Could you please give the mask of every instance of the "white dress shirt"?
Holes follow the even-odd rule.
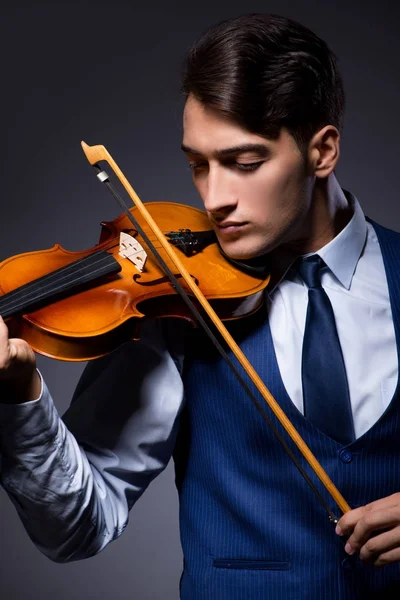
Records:
[[[44,382],[40,399],[18,405],[0,404],[0,457],[2,461],[0,480],[14,503],[30,536],[42,552],[58,561],[75,560],[97,553],[122,532],[127,524],[129,510],[151,481],[168,463],[174,448],[184,396],[181,375],[183,333],[175,322],[166,325],[156,320],[143,324],[141,341],[127,343],[108,356],[88,364],[78,387],[78,397],[61,421]],[[352,220],[338,236],[318,252],[333,272],[325,274],[322,283],[332,302],[348,377],[356,433],[359,437],[379,418],[392,398],[397,378],[397,355],[387,287],[380,249],[373,228],[367,224],[357,201],[353,199],[355,210]],[[302,341],[307,303],[307,289],[298,277],[286,277],[273,292],[269,300],[271,331],[283,382],[294,403],[302,411],[301,376],[300,370]]]
[[[359,202],[347,192],[348,200],[354,204],[354,214],[347,226],[330,242],[317,252],[329,268],[322,276],[321,283],[327,294],[332,305],[346,369],[356,437],[360,437],[378,420],[392,399],[397,382],[398,366],[397,352],[387,282],[378,240],[372,225],[366,221]],[[289,396],[303,414],[303,399],[301,377],[301,355],[308,300],[308,289],[299,275],[291,275],[290,271],[270,295],[269,306],[270,327],[276,355],[282,379]]]

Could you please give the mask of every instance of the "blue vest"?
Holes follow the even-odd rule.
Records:
[[[184,377],[187,402],[182,418],[175,455],[176,479],[180,500],[181,537],[184,555],[184,569],[181,581],[181,597],[185,600],[355,600],[400,598],[400,564],[390,565],[380,570],[362,564],[357,557],[349,557],[344,551],[344,540],[336,535],[326,513],[224,361],[200,332],[193,332],[186,353]],[[230,323],[231,332],[273,395],[352,508],[400,491],[400,394],[399,383],[390,405],[378,421],[360,438],[345,448],[315,428],[296,408],[286,392],[278,368],[266,311],[261,309],[255,316]],[[400,235],[374,223],[381,247],[388,281],[398,354],[400,346]],[[334,513],[340,515],[340,511],[315,476],[310,474]]]

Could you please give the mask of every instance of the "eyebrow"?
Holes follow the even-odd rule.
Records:
[[[245,144],[231,147],[219,150],[217,150],[212,154],[217,158],[224,157],[229,155],[248,152],[255,152],[264,157],[268,155],[269,151],[266,145],[260,144],[256,144],[248,143],[250,144]],[[183,144],[181,146],[182,151],[188,154],[201,155],[201,152],[200,152]]]

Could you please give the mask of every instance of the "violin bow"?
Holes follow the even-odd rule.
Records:
[[[122,171],[107,150],[103,145],[90,146],[82,141],[81,146],[89,163],[98,170],[97,176],[101,182],[108,183],[108,187],[123,209],[148,244],[155,256],[169,276],[173,278],[172,284],[177,290],[190,307],[205,327],[211,332],[187,294],[179,284],[159,254],[136,221],[122,199],[112,188],[108,181],[108,174],[97,164],[101,161],[107,162],[123,186],[146,223],[187,285],[246,373],[258,391],[327,491],[343,513],[350,511],[350,507],[310,449],[304,441],[264,383],[197,285],[173,248],[143,204]],[[258,409],[270,425],[303,476],[327,511],[331,522],[335,524],[339,521],[314,485],[270,420],[246,384],[244,386]],[[243,384],[242,379],[219,344],[220,350]]]

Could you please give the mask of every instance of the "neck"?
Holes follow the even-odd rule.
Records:
[[[290,250],[298,255],[315,252],[332,240],[345,227],[352,217],[353,211],[333,172],[328,178],[315,180],[310,204],[310,208],[304,220],[301,235],[294,241],[289,244]]]

